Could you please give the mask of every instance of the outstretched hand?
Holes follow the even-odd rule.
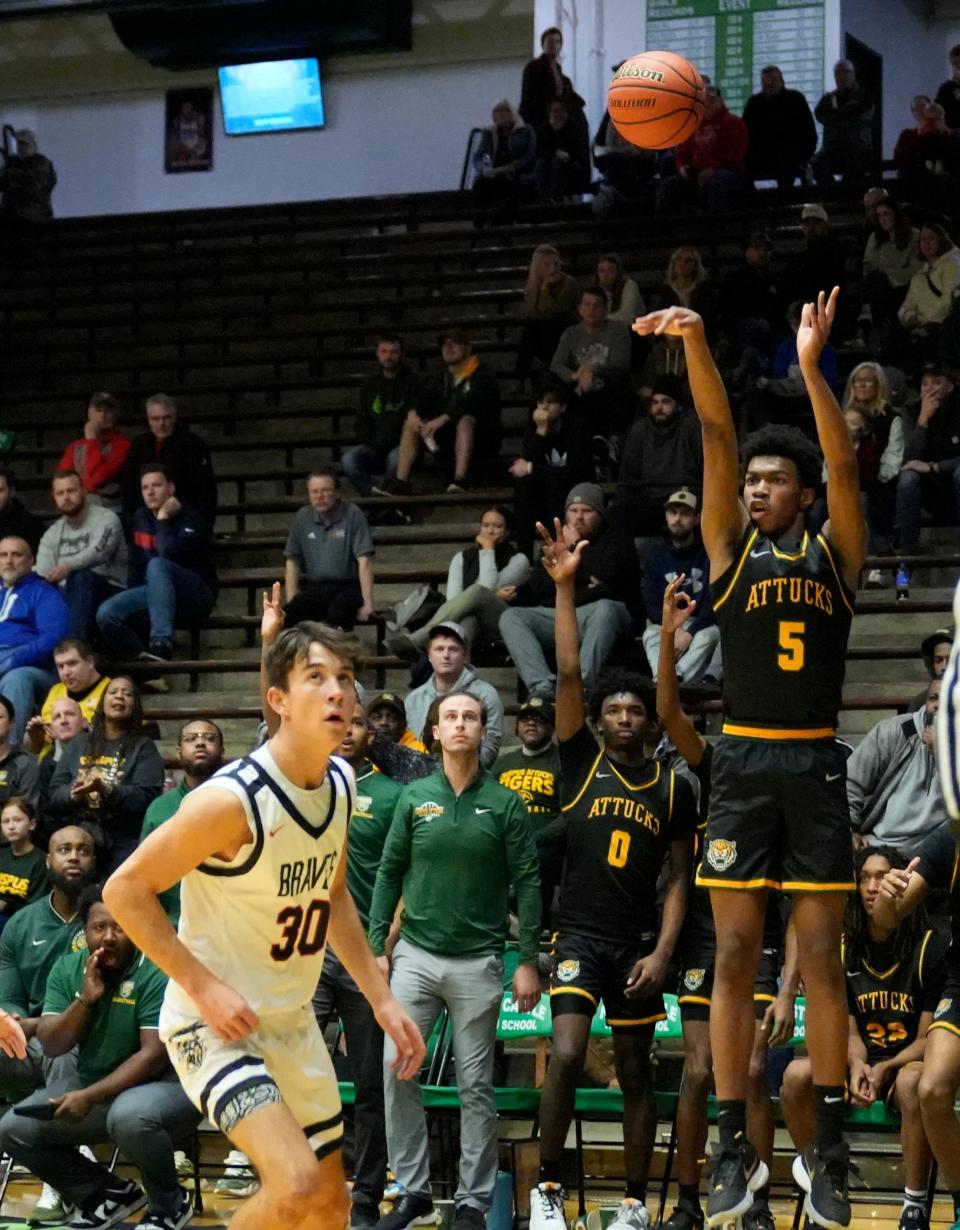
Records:
[[[680,306],[674,306],[665,309],[654,311],[636,319],[631,329],[641,336],[656,335],[683,336],[683,334],[703,329],[703,321],[700,315],[688,308]]]
[[[564,539],[562,522],[556,517],[554,521],[556,538],[552,538],[546,528],[541,522],[537,522],[536,528],[544,544],[541,561],[544,567],[557,585],[572,583],[579,566],[581,555],[588,544],[586,539],[579,541],[572,549],[568,547]]]
[[[686,574],[681,573],[668,584],[664,593],[661,628],[665,632],[676,633],[696,611],[698,603],[680,587],[686,582]]]
[[[884,876],[879,885],[879,895],[895,901],[902,897],[906,892],[913,874],[920,863],[921,859],[917,855],[910,862],[905,869],[891,868]]]
[[[816,303],[804,303],[802,310],[801,321],[797,336],[797,352],[801,365],[805,362],[814,365],[818,363],[820,355],[829,337],[835,316],[839,289],[835,286],[828,298],[823,290],[819,293]]]
[[[270,591],[264,591],[261,626],[260,630],[262,645],[267,646],[277,639],[284,626],[284,618],[281,593],[281,586],[279,582],[275,582]]]

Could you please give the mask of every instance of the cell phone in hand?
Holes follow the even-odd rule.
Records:
[[[52,1120],[55,1116],[57,1107],[49,1103],[43,1104],[39,1103],[13,1107],[14,1113],[21,1116],[38,1120]]]

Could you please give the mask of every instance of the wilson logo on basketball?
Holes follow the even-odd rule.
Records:
[[[624,78],[633,78],[658,82],[664,82],[664,73],[635,65],[628,61],[615,75],[615,79]]]

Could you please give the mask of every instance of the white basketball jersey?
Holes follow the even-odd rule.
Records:
[[[189,950],[221,980],[242,995],[260,1016],[303,1006],[311,1000],[320,977],[330,912],[329,894],[345,843],[347,823],[355,807],[355,780],[350,765],[332,756],[323,785],[311,791],[294,785],[281,773],[267,745],[224,768],[197,789],[230,790],[244,806],[252,838],[229,863],[210,858],[182,879],[179,937]],[[165,1001],[181,1013],[196,1014],[196,1007],[182,987],[170,980]]]

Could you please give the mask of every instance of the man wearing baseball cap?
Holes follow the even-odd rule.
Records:
[[[485,731],[480,751],[480,762],[486,770],[492,767],[502,742],[503,708],[498,692],[478,676],[473,667],[467,664],[468,640],[462,626],[454,621],[445,621],[430,628],[426,655],[433,670],[426,682],[408,694],[405,705],[407,723],[414,736],[422,735],[431,703],[437,698],[452,692],[465,692],[483,701],[486,707]]]
[[[367,704],[368,723],[372,734],[384,734],[394,742],[421,753],[425,751],[425,747],[419,736],[421,732],[415,732],[408,728],[406,709],[403,699],[395,692],[385,691]]]
[[[699,531],[700,517],[698,496],[687,488],[681,488],[668,496],[664,506],[666,533],[648,552],[643,566],[643,596],[647,622],[642,638],[652,675],[657,678],[664,593],[669,583],[682,574],[686,579],[681,590],[696,602],[696,609],[674,636],[674,659],[677,676],[681,683],[698,683],[708,674],[718,681],[720,672],[719,649],[719,631],[713,609],[708,582],[709,562]]]

